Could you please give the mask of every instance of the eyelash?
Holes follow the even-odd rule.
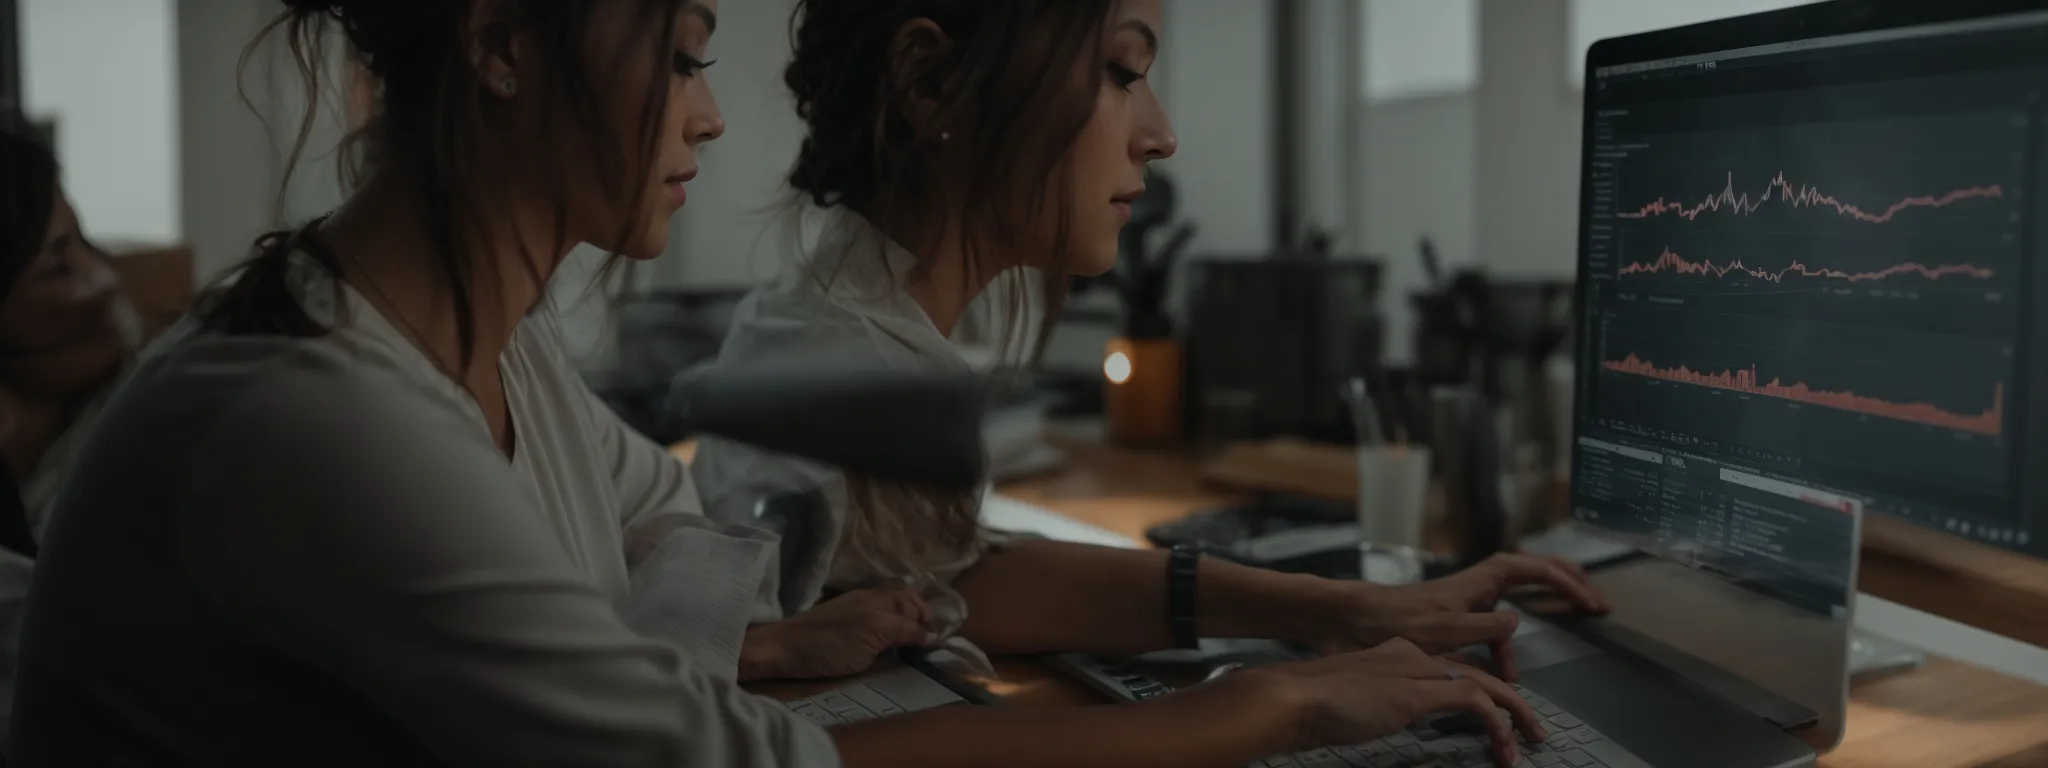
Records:
[[[1112,62],[1107,65],[1111,79],[1120,89],[1127,90],[1139,80],[1144,79],[1144,74],[1118,63]]]
[[[717,60],[709,61],[699,61],[687,54],[676,52],[673,56],[673,66],[675,73],[686,78],[694,76],[697,71],[704,70],[715,64]]]

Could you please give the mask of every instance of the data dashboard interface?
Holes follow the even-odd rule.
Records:
[[[1819,542],[1861,511],[1899,517],[1962,537],[2039,556],[2048,554],[2041,448],[2048,429],[2029,409],[2048,373],[2048,336],[2040,310],[2048,285],[2043,263],[2048,197],[2034,193],[2048,167],[2048,13],[2026,13],[1913,26],[1590,68],[1582,201],[1573,504],[1578,518],[1785,588],[1783,596],[1821,608],[1835,594],[1827,561],[1843,551]]]

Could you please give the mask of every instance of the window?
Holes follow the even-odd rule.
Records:
[[[1372,103],[1472,90],[1478,83],[1478,0],[1364,0],[1364,12],[1359,14],[1365,48],[1360,58],[1366,71],[1361,79],[1365,101]]]
[[[1583,85],[1585,54],[1592,44],[1602,39],[1806,4],[1813,0],[1571,0],[1572,53],[1567,63],[1568,81],[1576,87]]]
[[[25,0],[18,4],[24,110],[32,119],[56,119],[56,147],[62,167],[62,182],[87,233],[103,242],[176,243],[182,238],[180,159],[175,4],[170,0]]]

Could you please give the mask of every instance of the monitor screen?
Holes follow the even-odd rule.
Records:
[[[1847,599],[1847,584],[1828,585],[1839,548],[1813,545],[1852,530],[1853,509],[1903,518],[1966,538],[2032,554],[2048,554],[2048,528],[2039,523],[2048,473],[2030,469],[2028,453],[2048,438],[2048,420],[2029,416],[2036,383],[2048,376],[2048,335],[2038,299],[2048,294],[2048,270],[2041,269],[2048,199],[2032,189],[2048,169],[2048,13],[2022,13],[1863,30],[1668,58],[1588,62],[1574,463],[1574,510],[1577,518],[1739,575],[1796,602],[1820,607]]]

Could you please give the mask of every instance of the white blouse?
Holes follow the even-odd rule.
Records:
[[[721,366],[781,365],[795,361],[810,365],[933,371],[967,371],[972,367],[902,285],[916,258],[858,215],[836,209],[828,213],[816,245],[789,254],[788,267],[775,280],[750,294],[736,310],[717,363]],[[940,639],[987,675],[993,672],[979,650],[952,635],[965,622],[967,606],[950,582],[977,561],[987,546],[1000,546],[1008,536],[983,529],[980,544],[966,552],[914,564],[908,573],[898,563],[857,562],[838,549],[851,514],[845,477],[837,469],[816,462],[713,437],[702,438],[691,468],[711,518],[731,523],[752,522],[760,502],[780,494],[821,490],[830,508],[811,533],[824,543],[815,561],[786,564],[779,577],[795,581],[784,592],[804,596],[787,610],[805,610],[827,591],[869,586],[878,582],[908,582],[921,591],[939,625]]]
[[[522,322],[499,362],[517,443],[510,462],[495,447],[478,406],[368,304],[335,281],[302,256],[293,273],[308,313],[337,327],[322,338],[230,337],[183,328],[153,349],[115,399],[80,458],[48,533],[24,633],[14,753],[28,762],[146,754],[194,765],[268,765],[397,765],[433,760],[464,766],[836,766],[836,753],[827,733],[770,700],[745,693],[731,682],[747,620],[776,566],[774,536],[705,520],[685,467],[619,421],[568,365],[555,308],[545,302]]]

